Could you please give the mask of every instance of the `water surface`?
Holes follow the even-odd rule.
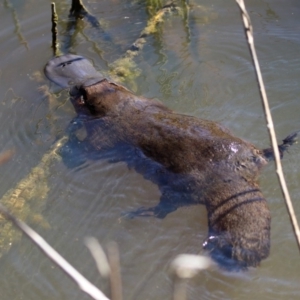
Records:
[[[104,245],[113,239],[120,247],[124,299],[171,299],[172,283],[168,270],[170,262],[179,253],[202,253],[202,243],[207,233],[206,211],[203,206],[181,209],[160,220],[154,218],[120,219],[122,213],[143,206],[154,206],[161,196],[158,188],[121,162],[113,163],[103,160],[84,163],[81,167],[69,168],[61,161],[50,162],[47,180],[49,191],[39,208],[44,222],[30,223],[45,239],[88,278],[105,291],[107,286],[99,276],[92,258],[83,243],[84,237],[93,235]],[[133,81],[128,79],[124,84],[134,89],[136,93],[152,98],[157,98],[176,111],[220,122],[236,135],[249,141],[262,148],[270,145],[255,77],[238,9],[234,1],[209,1],[191,0],[189,14],[169,17],[159,28],[159,32],[150,37],[135,61],[141,75]],[[16,152],[12,160],[1,167],[0,196],[13,187],[34,168],[59,137],[63,136],[69,123],[75,115],[67,94],[52,86],[47,98],[41,85],[51,86],[42,75],[45,63],[52,57],[50,25],[50,1],[6,1],[0,3],[0,54],[0,102],[1,150],[14,148]],[[188,299],[216,299],[300,299],[299,277],[300,265],[299,254],[272,163],[263,172],[260,178],[261,188],[269,203],[272,215],[272,233],[271,255],[257,268],[244,273],[229,273],[216,268],[204,271],[190,282],[188,289]],[[279,139],[300,128],[299,110],[300,46],[300,9],[298,1],[266,1],[252,0],[246,2],[254,26],[256,46]],[[107,72],[108,66],[128,48],[146,25],[149,15],[145,1],[114,1],[104,0],[100,3],[96,1],[85,1],[88,8],[102,23],[110,41],[82,20],[68,51],[90,58],[97,68]],[[89,299],[55,266],[36,249],[25,237],[14,243],[10,250],[0,258],[0,286],[1,300],[20,299]],[[300,149],[296,145],[283,160],[284,170],[297,215],[300,215],[299,192]],[[57,6],[61,44],[66,46],[69,1],[58,1]]]

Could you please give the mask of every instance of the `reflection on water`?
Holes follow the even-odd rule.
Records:
[[[103,244],[115,239],[121,250],[121,260],[125,299],[170,299],[172,285],[168,270],[169,263],[178,253],[200,253],[207,230],[206,210],[201,206],[178,210],[162,220],[147,218],[128,220],[119,218],[122,213],[143,206],[152,206],[159,202],[160,195],[157,187],[126,167],[122,162],[91,161],[70,170],[60,161],[44,164],[38,173],[34,171],[57,137],[63,135],[74,114],[65,92],[51,91],[54,100],[49,103],[38,89],[40,84],[31,78],[34,72],[43,70],[44,65],[52,55],[50,25],[50,1],[11,1],[7,0],[1,5],[0,14],[1,25],[0,98],[1,150],[16,148],[16,154],[8,164],[1,166],[1,195],[12,189],[33,170],[37,187],[39,202],[32,201],[22,213],[33,216],[41,213],[51,229],[43,228],[31,219],[30,223],[66,258],[105,291],[106,285],[101,280],[83,241],[86,235],[96,236]],[[178,1],[183,13],[166,18],[157,28],[157,33],[148,37],[140,54],[133,60],[140,72],[135,80],[136,93],[158,98],[174,110],[221,122],[238,136],[247,139],[261,148],[267,147],[269,142],[254,75],[238,9],[234,1],[194,1]],[[261,186],[272,213],[272,247],[270,257],[258,268],[245,273],[227,273],[217,269],[205,271],[189,284],[188,299],[224,299],[298,299],[300,295],[298,280],[299,268],[299,255],[271,163],[261,175]],[[276,1],[247,2],[254,27],[256,45],[271,105],[278,139],[300,128],[299,115],[299,85],[300,71],[299,48],[300,10],[297,1]],[[155,6],[146,8],[144,1],[102,0],[100,6],[98,1],[86,1],[87,8],[104,23],[105,32],[112,38],[114,49],[83,21],[78,26],[71,42],[70,52],[90,58],[98,68],[108,73],[110,64],[122,55],[140,35],[153,13]],[[0,260],[0,283],[1,299],[87,299],[23,237]],[[283,160],[284,168],[297,215],[300,211],[297,200],[299,196],[299,148],[295,147]],[[69,1],[59,1],[57,7],[62,44],[66,38],[68,18]],[[4,225],[0,237],[6,230]],[[124,85],[131,84],[126,79]]]
[[[10,10],[12,15],[13,22],[15,27],[15,32],[21,44],[22,44],[27,48],[25,49],[29,50],[27,41],[25,39],[21,31],[20,24],[18,17],[18,16],[14,7],[8,0],[4,0],[4,7]]]

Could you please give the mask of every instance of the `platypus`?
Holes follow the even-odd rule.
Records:
[[[187,205],[203,204],[207,207],[208,221],[208,235],[202,246],[210,252],[211,257],[226,269],[246,269],[251,266],[256,266],[270,254],[270,227],[271,217],[267,202],[259,188],[258,177],[261,170],[274,155],[271,149],[260,150],[253,145],[231,134],[226,128],[215,122],[177,113],[168,108],[159,101],[135,95],[125,87],[110,80],[97,71],[87,59],[81,56],[69,54],[51,59],[45,67],[45,73],[48,79],[62,87],[70,89],[70,97],[78,116],[87,133],[86,137],[82,143],[86,152],[99,153],[118,148],[118,158],[124,161],[147,179],[151,180],[159,186],[162,195],[158,204],[154,207],[142,208],[128,214],[129,217],[142,216],[154,216],[162,218],[179,207]],[[280,154],[294,142],[297,134],[292,134],[279,146]]]

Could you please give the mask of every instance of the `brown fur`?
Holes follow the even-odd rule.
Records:
[[[227,268],[245,268],[249,266],[256,266],[269,255],[270,243],[270,214],[267,203],[258,187],[257,178],[261,168],[267,161],[262,152],[250,144],[232,135],[220,125],[214,122],[176,113],[167,108],[158,101],[136,96],[123,87],[110,82],[105,79],[99,83],[94,85],[77,89],[72,101],[76,110],[79,115],[84,115],[84,122],[87,132],[86,141],[92,150],[99,151],[113,148],[117,145],[125,145],[131,149],[137,149],[137,154],[131,154],[128,164],[133,164],[137,171],[147,174],[148,163],[149,159],[157,165],[156,172],[144,176],[162,186],[162,197],[160,203],[155,207],[137,210],[132,216],[139,215],[154,215],[158,217],[163,217],[168,213],[183,205],[202,203],[207,206],[209,234],[203,246],[210,251],[213,258]],[[181,191],[184,199],[177,202],[168,191],[172,190]],[[168,174],[160,179],[154,178],[160,173]],[[133,163],[137,159],[141,163]]]

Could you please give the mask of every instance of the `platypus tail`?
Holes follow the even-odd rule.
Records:
[[[291,146],[296,143],[297,143],[298,139],[298,134],[299,136],[300,131],[298,131],[291,134],[284,139],[282,144],[278,146],[281,160],[283,157],[284,151],[285,151]],[[263,154],[267,160],[274,160],[274,152],[272,148],[262,149]]]

